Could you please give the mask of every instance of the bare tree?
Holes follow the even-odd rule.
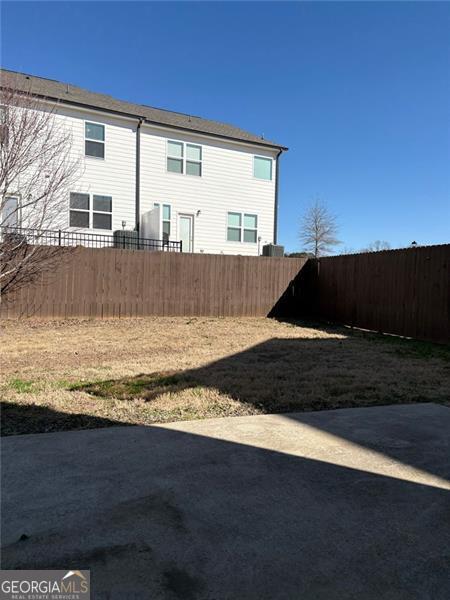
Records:
[[[390,244],[386,241],[377,240],[373,242],[372,242],[366,247],[361,249],[361,252],[377,252],[391,249],[391,248]]]
[[[316,258],[330,253],[336,245],[341,243],[337,236],[338,232],[337,219],[320,200],[316,200],[306,211],[301,220],[299,237],[306,251],[311,252]]]
[[[31,89],[25,89],[15,76],[2,72],[0,84],[0,146],[0,298],[23,285],[32,282],[42,271],[53,269],[56,260],[60,260],[61,254],[54,249],[39,247],[47,242],[42,236],[42,230],[63,227],[67,212],[67,201],[70,189],[80,172],[80,159],[72,154],[72,134],[62,119],[57,117],[57,104],[51,104],[42,100],[33,94]]]

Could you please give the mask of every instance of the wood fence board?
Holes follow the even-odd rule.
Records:
[[[282,297],[300,306],[307,297],[308,311],[318,318],[362,328],[441,342],[450,342],[450,244],[401,250],[322,258],[317,261],[310,261],[309,276],[295,289],[296,296],[292,298],[291,283],[298,278],[307,259],[254,257],[78,248],[72,252],[62,252],[60,264],[54,272],[41,274],[34,283],[19,290],[0,305],[0,316],[7,318],[35,317],[48,318],[88,317],[99,318],[155,315],[164,316],[264,316],[270,313]],[[297,316],[304,316],[299,309]]]
[[[54,273],[42,274],[35,283],[18,291],[13,301],[1,303],[0,316],[9,318],[28,317],[53,318],[85,317],[92,318],[127,317],[149,315],[172,316],[266,316],[270,310],[306,261],[302,259],[254,257],[138,251],[114,249],[94,249],[78,248],[72,252],[61,253],[61,263]]]
[[[446,245],[421,247],[397,250],[320,258],[317,265],[318,271],[313,312],[316,317],[361,328],[425,340],[450,343],[450,245]]]

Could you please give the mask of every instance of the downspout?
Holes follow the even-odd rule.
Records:
[[[140,118],[137,125],[136,132],[136,171],[135,194],[135,230],[139,233],[140,225],[140,132],[141,126],[144,120],[143,118]]]
[[[273,242],[275,246],[277,243],[278,215],[278,206],[279,184],[279,158],[283,151],[284,150],[280,149],[276,157],[276,164],[275,175],[276,179],[275,184],[275,192],[274,215],[274,221]]]

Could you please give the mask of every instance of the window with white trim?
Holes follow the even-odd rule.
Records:
[[[273,162],[271,158],[262,157],[258,156],[254,156],[253,173],[254,177],[258,179],[268,180],[272,180],[272,162]]]
[[[257,243],[258,234],[257,233],[257,215],[253,214],[236,212],[228,212],[227,217],[227,241],[236,242]]]
[[[1,210],[0,225],[3,227],[19,227],[19,199],[17,196],[5,195],[1,204]]]
[[[85,155],[91,157],[102,159],[105,159],[105,126],[101,124],[90,122],[85,122]]]
[[[103,229],[112,230],[112,197],[108,196],[93,194],[93,212],[92,229]]]
[[[79,193],[70,193],[70,212],[69,225],[70,227],[89,228],[90,224],[90,198],[89,194]]]
[[[69,225],[70,227],[112,230],[112,197],[103,195],[82,193],[71,192],[70,195],[70,202]]]
[[[170,172],[200,177],[202,174],[202,147],[199,145],[171,140],[167,140],[167,171]]]

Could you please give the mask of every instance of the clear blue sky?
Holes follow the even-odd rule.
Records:
[[[357,249],[374,239],[388,240],[392,246],[408,245],[413,239],[423,244],[450,242],[450,4],[425,2],[238,3],[62,2],[2,2],[2,66],[68,82],[128,100],[230,122],[290,147],[281,164],[279,239],[290,252],[299,248],[297,233],[300,214],[314,197],[320,197],[338,215],[343,246]]]

